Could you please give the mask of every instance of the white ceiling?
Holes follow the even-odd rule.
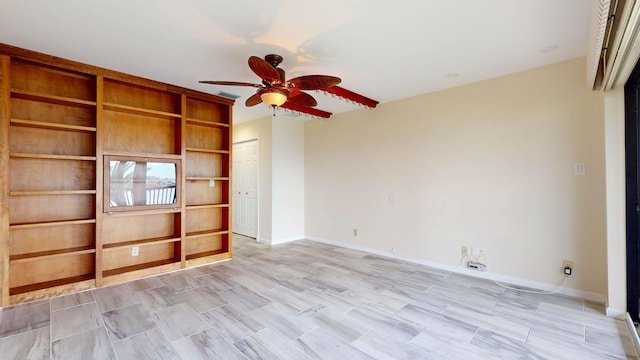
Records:
[[[228,80],[260,83],[247,65],[248,56],[276,53],[285,57],[281,67],[287,71],[287,78],[308,74],[334,75],[342,78],[341,86],[384,103],[536,67],[585,55],[591,8],[590,0],[275,0],[2,0],[3,4],[0,14],[0,42],[214,94],[222,90],[240,95],[234,107],[234,122],[242,122],[269,115],[271,111],[265,104],[246,109],[244,102],[256,89],[247,87],[199,85],[198,80]],[[319,109],[335,113],[347,111],[358,107],[325,95],[310,92],[319,102]]]

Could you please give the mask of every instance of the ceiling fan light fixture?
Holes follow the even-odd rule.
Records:
[[[271,106],[280,106],[285,103],[287,99],[287,95],[285,91],[281,89],[275,88],[268,88],[260,91],[260,97],[263,102]]]

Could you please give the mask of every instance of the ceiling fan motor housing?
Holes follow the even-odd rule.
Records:
[[[275,54],[269,54],[264,57],[264,58],[266,62],[270,64],[275,68],[277,68],[280,63],[282,63],[283,59],[283,57],[279,55]]]

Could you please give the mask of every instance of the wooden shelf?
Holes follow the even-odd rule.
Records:
[[[164,259],[166,260],[161,260],[147,263],[134,265],[105,271],[103,272],[103,276],[106,277],[114,276],[135,271],[157,267],[175,263],[178,263],[179,261],[172,259]]]
[[[89,132],[96,132],[96,127],[91,127],[65,124],[40,121],[29,120],[19,119],[11,119],[10,124],[14,126],[18,126],[36,128],[42,129],[57,130],[66,131]]]
[[[66,155],[42,154],[15,153],[10,153],[10,158],[19,158],[42,159],[64,160],[87,161],[96,161],[97,158],[94,156],[88,156]]]
[[[137,107],[105,102],[103,106],[105,110],[116,111],[128,113],[136,115],[149,116],[158,118],[162,118],[170,120],[181,119],[183,115],[179,114],[161,111],[153,110]]]
[[[229,124],[216,122],[207,121],[190,118],[186,119],[187,124],[194,125],[209,127],[225,128],[229,128]]]
[[[59,191],[13,191],[8,194],[11,196],[28,196],[49,195],[92,195],[97,194],[97,190],[61,190]]]
[[[193,232],[187,233],[186,236],[187,239],[191,239],[201,237],[214,235],[218,235],[229,234],[229,230],[225,229],[217,229],[215,230],[210,230]]]
[[[8,227],[11,230],[46,227],[61,226],[72,225],[91,224],[96,223],[96,219],[84,219],[82,220],[72,220],[62,221],[40,222],[33,223],[13,224]]]
[[[229,179],[229,177],[196,177],[190,176],[185,178],[188,181],[208,181],[212,180],[217,181],[228,181]]]
[[[170,237],[165,237],[150,239],[135,240],[109,244],[103,244],[103,248],[105,251],[114,250],[120,249],[133,246],[141,246],[159,244],[166,243],[177,242],[181,240],[180,236],[172,236]]]
[[[163,208],[159,209],[141,210],[120,211],[110,212],[106,213],[111,217],[126,217],[137,216],[152,215],[161,214],[178,213],[182,211],[177,203],[175,208]]]
[[[23,254],[10,256],[10,264],[15,264],[25,262],[29,262],[42,260],[51,258],[68,256],[88,254],[95,253],[95,249],[91,247],[87,246],[85,247],[80,247],[68,249],[62,249]]]
[[[92,101],[52,95],[37,92],[18,89],[11,89],[12,97],[21,99],[28,100],[43,102],[60,105],[81,107],[88,108],[96,106],[96,102]]]
[[[186,258],[187,261],[196,259],[206,257],[214,256],[228,253],[228,251],[224,249],[220,249],[216,250],[210,251],[205,252],[187,255]]]
[[[133,152],[111,151],[107,150],[102,153],[106,156],[120,156],[129,157],[148,158],[165,159],[178,160],[182,159],[180,154],[169,154],[149,153],[137,152]]]
[[[10,294],[13,295],[22,294],[26,293],[59,286],[77,283],[94,279],[94,274],[88,274],[66,278],[44,282],[26,285],[25,286],[15,287],[10,289]]]
[[[227,155],[231,152],[227,150],[215,150],[207,149],[195,148],[187,147],[186,150],[188,152],[208,153],[219,154],[225,154]]]
[[[188,205],[186,206],[186,210],[196,210],[201,209],[220,208],[227,208],[231,205],[227,203],[222,203],[218,204],[210,204],[192,205]]]

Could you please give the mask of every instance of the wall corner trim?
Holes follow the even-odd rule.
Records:
[[[636,354],[640,354],[640,338],[638,334],[638,331],[635,325],[628,312],[624,312],[624,318],[627,325],[630,333],[631,335],[633,345],[636,352]]]

